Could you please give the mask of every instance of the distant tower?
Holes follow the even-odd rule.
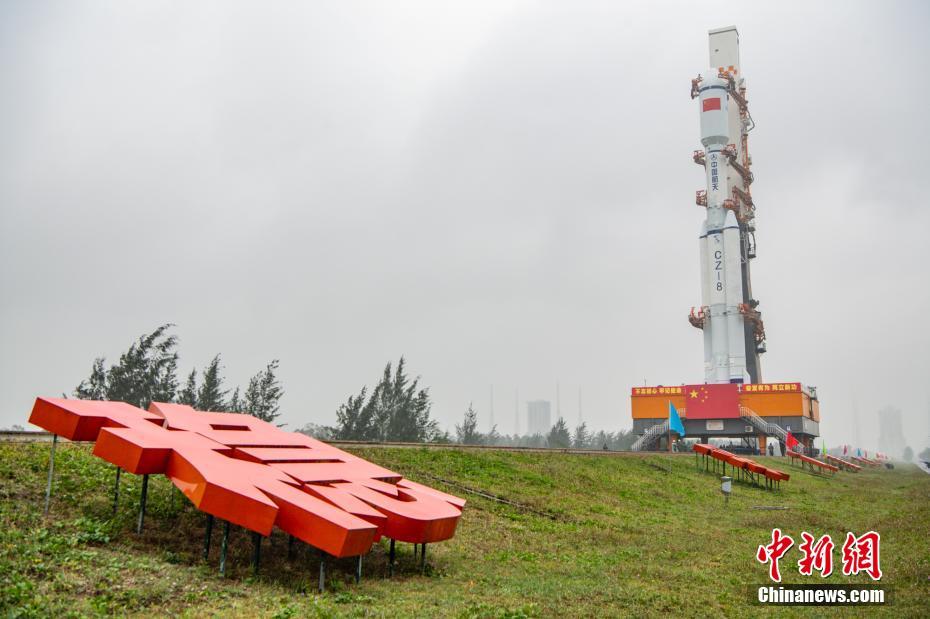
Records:
[[[926,447],[930,449],[930,400],[928,400],[928,423],[927,434]]]
[[[860,419],[859,415],[858,402],[854,393],[852,406],[853,410],[853,422],[855,445],[857,447],[861,447],[860,430]]]
[[[528,420],[527,427],[527,435],[546,435],[550,430],[552,426],[551,415],[551,405],[550,401],[539,400],[527,402],[527,416]]]
[[[515,388],[515,405],[514,432],[515,436],[520,436],[519,405],[519,399],[518,388]]]
[[[887,455],[893,458],[900,458],[906,445],[906,441],[904,437],[902,421],[902,414],[900,409],[888,406],[878,412],[879,422],[879,449]]]
[[[562,417],[560,403],[560,385],[557,380],[556,387],[556,407],[557,419],[563,418]]]
[[[493,430],[495,425],[494,414],[494,388],[493,383],[490,387],[490,396],[489,419],[489,432]]]
[[[582,389],[579,385],[578,394],[578,421],[577,426],[581,426],[583,422],[582,403]]]

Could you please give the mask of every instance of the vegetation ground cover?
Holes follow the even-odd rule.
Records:
[[[221,579],[217,571],[220,527],[216,527],[210,560],[201,560],[204,519],[164,477],[152,476],[145,530],[140,537],[134,531],[141,479],[124,474],[118,513],[112,516],[114,467],[92,456],[88,445],[59,444],[51,514],[41,515],[49,450],[48,443],[0,443],[0,613],[16,616],[144,615],[235,616],[419,616],[502,617],[542,616],[777,615],[785,611],[754,605],[754,585],[766,582],[767,570],[754,559],[757,546],[768,541],[774,526],[799,539],[802,530],[842,539],[846,531],[861,533],[873,529],[882,533],[882,582],[893,591],[893,602],[876,612],[895,617],[926,616],[930,605],[930,476],[911,465],[826,478],[792,470],[793,478],[776,493],[737,484],[729,504],[724,504],[716,477],[697,469],[691,455],[596,456],[495,451],[365,448],[352,451],[413,479],[456,494],[463,486],[507,499],[510,504],[471,494],[455,539],[428,547],[428,568],[421,573],[408,544],[399,544],[398,570],[387,579],[386,542],[377,545],[364,561],[364,580],[355,585],[352,560],[339,561],[329,570],[326,595],[315,594],[319,555],[304,545],[288,560],[286,537],[278,531],[265,543],[260,574],[252,577],[249,562],[252,544],[246,532],[233,527],[228,576]],[[818,582],[797,573],[795,548],[782,562],[786,583]],[[867,584],[868,576],[833,576],[828,582]],[[876,608],[842,608],[847,615],[875,615]],[[820,615],[824,609],[793,607],[791,615]],[[785,460],[761,458],[762,463],[789,471]]]

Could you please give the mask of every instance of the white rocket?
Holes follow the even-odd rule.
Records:
[[[703,159],[706,175],[706,191],[699,201],[706,199],[706,219],[701,226],[700,243],[702,302],[699,321],[691,320],[703,329],[704,343],[705,383],[732,383],[755,382],[747,371],[747,348],[752,356],[753,370],[758,371],[758,352],[750,329],[747,333],[745,314],[758,316],[753,307],[749,310],[748,259],[743,242],[754,228],[745,224],[754,214],[750,196],[747,205],[740,202],[739,195],[747,196],[751,177],[748,173],[749,154],[745,154],[746,110],[741,115],[738,101],[732,96],[743,80],[738,74],[738,36],[734,27],[710,32],[710,56],[712,67],[703,78],[693,82],[693,94],[698,100],[702,144],[705,149]],[[740,155],[745,157],[746,167],[739,166]],[[737,213],[744,219],[742,230]],[[731,157],[738,169],[731,165]]]

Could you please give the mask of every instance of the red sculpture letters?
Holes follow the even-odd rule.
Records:
[[[243,414],[200,412],[187,405],[154,403],[145,411],[122,402],[37,398],[29,421],[55,434],[77,441],[96,441],[93,454],[134,474],[165,474],[199,510],[267,536],[274,526],[337,558],[365,554],[380,536],[413,543],[438,542],[452,537],[466,501],[410,481],[393,472],[304,435],[284,431],[271,424]]]

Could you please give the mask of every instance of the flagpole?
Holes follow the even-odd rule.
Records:
[[[673,453],[672,452],[671,433],[671,421],[672,423],[671,414],[671,403],[669,400],[669,417],[667,445],[669,454]],[[669,460],[669,469],[668,471],[671,475],[671,457]]]
[[[668,451],[671,456],[672,451],[671,434],[671,414],[669,418],[669,422],[668,439],[667,438],[668,446]],[[668,462],[669,467],[668,471],[671,475],[671,457]]]

